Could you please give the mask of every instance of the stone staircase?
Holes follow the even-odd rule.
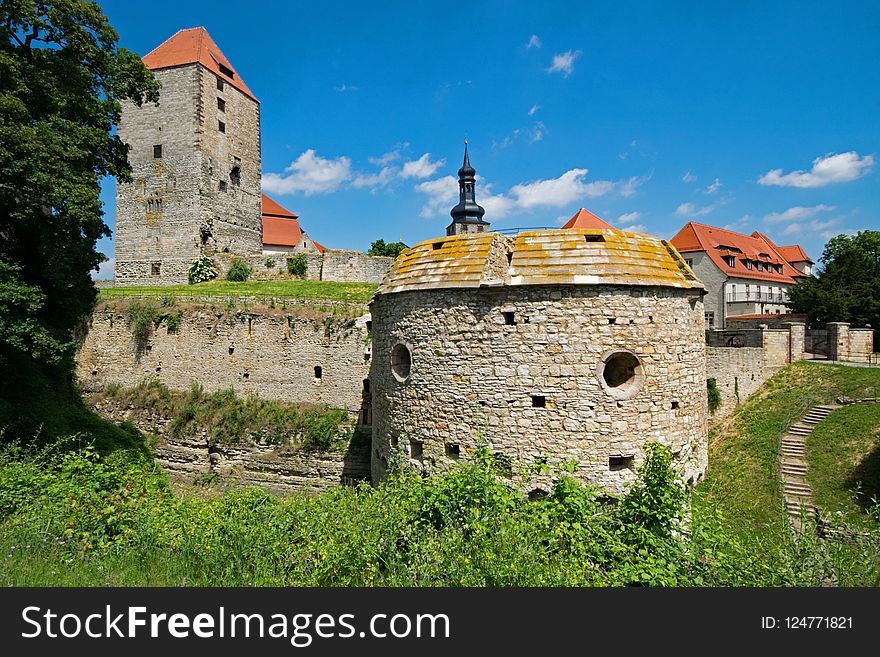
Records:
[[[799,532],[802,528],[802,512],[815,518],[817,510],[813,503],[812,491],[807,482],[806,440],[815,426],[840,406],[834,405],[818,405],[810,408],[802,419],[790,427],[780,440],[779,449],[779,466],[786,508],[793,526]]]

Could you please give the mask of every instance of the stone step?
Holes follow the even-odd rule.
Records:
[[[781,471],[784,475],[795,476],[805,476],[807,472],[807,468],[805,466],[790,464],[786,464],[784,461],[781,466]]]
[[[780,441],[782,445],[805,445],[805,437],[797,436],[784,436]]]

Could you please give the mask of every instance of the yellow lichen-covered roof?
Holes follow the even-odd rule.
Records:
[[[406,251],[396,260],[377,291],[382,294],[411,290],[508,285],[600,285],[654,286],[705,289],[672,245],[654,236],[611,229],[560,229],[523,232],[511,238],[495,233],[467,234],[430,240],[418,244]]]

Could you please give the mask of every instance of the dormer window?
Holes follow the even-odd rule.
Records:
[[[751,260],[746,259],[744,262],[747,269],[749,270],[753,269],[753,264]]]
[[[735,266],[735,257],[733,256],[724,256],[724,259],[726,263],[729,267],[734,268]]]
[[[235,73],[229,68],[218,62],[217,62],[220,72],[227,77],[234,80]]]

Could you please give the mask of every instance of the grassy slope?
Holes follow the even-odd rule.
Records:
[[[839,366],[831,366],[800,362],[782,370],[731,416],[710,432],[710,464],[706,482],[700,487],[701,491],[724,508],[730,529],[744,536],[754,532],[785,531],[786,521],[776,469],[778,433],[794,420],[811,404],[832,401],[839,393],[858,398],[873,393],[873,388],[880,386],[880,370]]]
[[[126,297],[140,297],[144,296],[157,297],[172,295],[179,296],[201,296],[242,297],[331,300],[353,303],[365,303],[370,301],[378,285],[367,283],[344,283],[338,282],[294,280],[233,282],[221,280],[216,280],[194,285],[179,285],[155,287],[122,287],[106,288],[99,291],[102,300]]]
[[[808,478],[814,492],[814,498],[818,506],[826,512],[841,513],[850,521],[861,523],[869,520],[864,512],[874,497],[880,502],[880,404],[862,404],[845,407],[835,412],[816,427],[807,442],[809,469]]]

